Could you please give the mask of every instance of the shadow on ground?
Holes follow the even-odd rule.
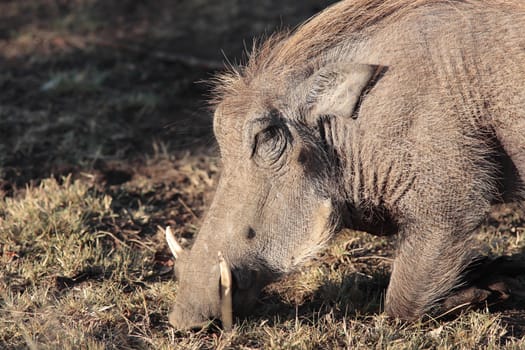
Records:
[[[358,245],[364,247],[364,251],[358,254],[354,253],[345,260],[333,254],[334,249],[329,250],[319,259],[300,271],[284,278],[268,287],[263,295],[259,306],[248,320],[261,323],[268,319],[269,314],[273,317],[268,321],[269,325],[295,320],[310,321],[327,317],[343,323],[345,319],[366,318],[384,312],[384,298],[390,277],[391,259],[395,244],[395,237],[383,238],[384,243],[378,243],[377,237],[363,233],[354,232],[358,239]],[[503,297],[500,289],[481,302],[449,312],[445,310],[440,318],[426,318],[424,322],[445,321],[453,321],[462,314],[475,310],[481,311],[485,310],[502,315],[502,320],[508,332],[505,336],[520,338],[525,335],[525,249],[519,252],[502,256],[493,255],[481,260],[471,268],[466,280],[467,285],[482,288],[494,288],[495,283],[503,283],[505,287]],[[348,252],[352,252],[351,246],[343,244],[343,248]],[[500,218],[500,228],[509,224]],[[312,280],[312,279],[312,274],[322,277]],[[379,255],[375,250],[381,247]],[[361,260],[367,257],[371,259]]]
[[[162,152],[173,154],[186,151],[196,154],[213,154],[215,145],[212,134],[211,114],[206,101],[209,94],[209,85],[202,83],[223,67],[225,60],[239,61],[245,45],[251,46],[252,38],[271,32],[278,27],[292,27],[320,9],[318,1],[298,3],[291,1],[248,1],[232,0],[217,2],[207,0],[161,1],[151,2],[132,0],[117,2],[94,0],[78,1],[51,1],[5,2],[0,5],[0,87],[0,162],[3,193],[9,193],[13,187],[19,187],[32,180],[84,170],[98,170],[113,183],[125,181],[126,176],[110,164],[115,161],[125,162]]]

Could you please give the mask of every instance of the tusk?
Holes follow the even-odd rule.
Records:
[[[170,249],[176,260],[177,259],[182,255],[183,249],[180,245],[176,240],[169,226],[167,226],[165,231],[166,237],[167,242]]]
[[[218,254],[220,271],[220,288],[221,318],[224,330],[227,331],[231,330],[233,326],[232,294],[232,275],[230,269],[227,264],[221,252],[219,250]]]

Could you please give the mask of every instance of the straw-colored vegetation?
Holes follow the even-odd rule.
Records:
[[[393,241],[388,239],[350,231],[342,232],[334,244],[304,269],[269,287],[262,304],[253,317],[239,323],[230,334],[212,330],[190,333],[177,333],[167,325],[166,315],[178,289],[171,277],[172,260],[168,253],[161,230],[145,236],[125,230],[127,220],[147,224],[153,214],[147,206],[119,210],[114,195],[101,192],[87,180],[67,178],[45,179],[37,186],[29,186],[12,198],[5,198],[0,205],[0,233],[2,269],[0,273],[0,345],[6,348],[25,347],[36,348],[171,348],[271,348],[415,348],[523,348],[525,341],[513,329],[514,322],[520,325],[523,314],[490,313],[486,310],[471,311],[451,321],[429,321],[413,324],[400,324],[380,314],[382,295],[387,284]],[[483,236],[496,253],[514,253],[524,250],[523,227],[511,227],[516,233],[487,233]],[[192,163],[191,158],[174,164],[176,169]],[[127,185],[127,190],[145,185],[139,180]],[[180,193],[194,190],[178,184]],[[158,166],[174,163],[157,161]],[[203,180],[195,177],[194,182],[199,183]]]

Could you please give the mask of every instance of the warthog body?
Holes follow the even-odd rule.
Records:
[[[179,291],[170,322],[177,328],[197,327],[224,314],[217,254],[221,251],[233,277],[233,311],[239,315],[249,310],[264,284],[291,270],[313,255],[341,226],[366,227],[379,233],[399,233],[400,239],[384,307],[388,314],[408,320],[439,310],[446,301],[466,302],[469,294],[456,298],[466,267],[475,258],[471,237],[494,202],[518,197],[525,178],[525,6],[521,0],[355,0],[342,2],[322,12],[293,33],[275,36],[256,48],[245,66],[218,78],[214,128],[224,166],[215,196],[191,252],[181,252],[177,264]]]

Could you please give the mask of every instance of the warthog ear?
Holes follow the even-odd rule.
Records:
[[[383,66],[353,63],[341,64],[328,65],[315,72],[308,80],[308,87],[307,104],[313,116],[326,115],[332,115],[340,117],[355,117],[360,105],[362,99],[387,69]]]

